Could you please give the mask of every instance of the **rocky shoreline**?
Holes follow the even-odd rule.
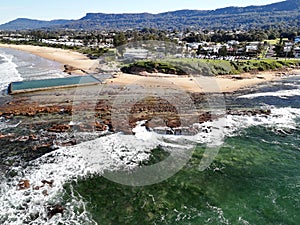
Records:
[[[11,119],[20,116],[33,118],[40,115],[55,114],[72,116],[73,108],[72,101],[68,100],[63,104],[56,104],[42,105],[36,102],[32,102],[28,105],[28,99],[24,98],[18,98],[20,99],[12,100],[0,105],[0,117],[7,119]],[[146,120],[150,120],[154,117],[162,117],[166,124],[165,125],[172,128],[181,126],[179,119],[179,114],[175,107],[166,100],[159,98],[154,98],[150,99],[147,99],[134,104],[131,108],[128,124],[129,123],[132,129],[137,121]],[[104,131],[109,124],[112,124],[111,118],[112,110],[112,105],[109,105],[109,101],[102,100],[97,102],[96,106],[94,110],[95,122],[92,124],[85,124],[86,128],[82,125],[82,131],[87,131],[95,127],[97,131]],[[270,110],[255,109],[243,110],[238,110],[228,109],[226,114],[233,115],[246,115],[251,116],[264,114],[267,115],[271,114]],[[214,119],[211,112],[197,112],[199,119],[195,123],[201,123],[213,120]],[[50,132],[65,132],[70,130],[72,126],[64,124],[56,124],[49,129]],[[89,103],[84,102],[76,106],[77,110],[79,109],[82,111],[89,109]],[[202,94],[194,97],[195,104],[197,104],[203,100]],[[122,106],[125,108],[128,106],[124,105]]]
[[[128,125],[124,126],[124,121],[120,120],[116,117],[112,119],[112,107],[109,100],[100,100],[95,107],[93,114],[92,119],[86,119],[87,123],[75,124],[71,124],[73,109],[72,101],[67,101],[62,104],[51,104],[45,105],[32,102],[27,97],[20,97],[11,100],[5,103],[0,106],[0,114],[1,118],[13,124],[17,124],[1,131],[0,134],[0,144],[7,147],[1,151],[0,155],[2,159],[11,159],[4,162],[0,162],[1,165],[7,167],[18,165],[31,160],[60,147],[74,145],[84,140],[79,140],[74,135],[74,131],[79,132],[89,132],[87,133],[101,132],[92,138],[112,132],[122,132],[130,134],[137,121],[145,120],[150,121],[150,127],[160,126],[164,126],[168,129],[178,129],[182,126],[180,118],[182,116],[177,112],[176,108],[165,100],[158,98],[139,102],[133,106],[129,116]],[[227,109],[226,115],[251,116],[259,115],[266,116],[271,114],[271,110],[253,109]],[[216,119],[215,115],[208,111],[200,111],[197,115],[197,121],[191,121],[191,123],[202,123]],[[83,110],[87,109],[89,105],[88,101],[75,106]],[[156,118],[161,118],[157,122]],[[193,101],[197,102],[197,98]]]
[[[85,70],[77,67],[76,67],[66,64],[65,63],[64,68],[63,72],[64,72],[70,75],[74,74],[78,74],[76,75],[81,74],[79,75],[83,74],[85,75],[90,73]]]
[[[8,127],[0,130],[0,145],[5,146],[0,153],[0,166],[9,176],[9,171],[12,166],[20,166],[47,153],[62,147],[76,145],[84,141],[92,140],[101,136],[110,134],[114,132],[122,132],[126,134],[132,134],[132,128],[136,126],[136,122],[144,120],[149,122],[145,128],[153,129],[159,127],[164,128],[160,130],[154,129],[155,132],[171,134],[181,134],[181,130],[196,123],[202,123],[215,120],[223,115],[216,115],[205,107],[205,94],[201,93],[190,93],[190,98],[194,104],[196,111],[191,111],[192,115],[183,115],[178,111],[176,107],[163,98],[157,97],[149,97],[137,102],[130,102],[130,96],[121,96],[127,99],[117,104],[115,100],[120,94],[120,90],[124,87],[110,84],[107,89],[100,95],[94,96],[99,87],[92,86],[86,87],[42,91],[33,93],[27,93],[2,97],[0,104],[0,122]],[[259,115],[264,116],[269,116],[272,111],[252,108],[247,109],[227,108],[225,115],[251,116]],[[77,89],[84,92],[86,96],[82,96],[85,100],[77,102],[75,97]],[[184,100],[179,95],[176,101],[177,106],[181,106]],[[81,115],[80,123],[74,122],[76,114]],[[130,109],[126,118],[123,117],[125,108]],[[75,133],[79,133],[80,135],[76,137]],[[81,133],[85,135],[80,138]],[[97,102],[94,106],[91,104]]]

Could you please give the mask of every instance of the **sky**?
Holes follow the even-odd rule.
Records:
[[[79,19],[85,16],[85,14],[90,12],[97,13],[143,13],[141,12],[157,13],[185,9],[196,9],[201,10],[221,8],[231,6],[238,6],[261,5],[284,1],[282,0],[217,0],[152,0],[77,0],[2,0],[0,6],[0,25],[18,18],[24,18],[44,20],[61,19]]]

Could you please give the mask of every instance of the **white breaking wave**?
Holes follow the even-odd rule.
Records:
[[[284,108],[272,108],[271,110],[272,114],[268,116],[267,115],[245,116],[247,115],[240,116],[236,116],[228,115],[227,118],[227,123],[228,127],[224,130],[228,130],[226,134],[226,135],[235,134],[234,132],[238,130],[245,129],[252,126],[264,126],[268,127],[282,129],[280,128],[293,129],[297,129],[297,124],[296,119],[300,117],[300,108],[295,108],[288,107]]]
[[[240,98],[245,98],[252,99],[260,97],[265,97],[270,96],[277,97],[285,99],[288,97],[296,96],[300,96],[300,88],[296,89],[288,90],[284,90],[273,92],[267,92],[261,93],[249,94],[237,97]]]
[[[17,69],[17,65],[13,62],[13,57],[14,56],[3,53],[0,53],[0,58],[1,56],[2,61],[0,64],[0,90],[3,90],[7,88],[10,82],[20,81],[24,80],[23,79]]]
[[[131,170],[139,166],[140,162],[147,160],[151,154],[151,150],[159,146],[170,151],[174,148],[178,155],[183,153],[191,148],[192,142],[218,145],[222,145],[222,134],[228,136],[238,135],[238,131],[253,126],[259,126],[261,125],[270,127],[296,129],[297,125],[295,119],[300,118],[300,109],[290,108],[272,108],[272,115],[240,116],[230,115],[220,119],[216,122],[208,122],[201,124],[194,124],[192,128],[199,132],[195,135],[189,136],[177,135],[179,136],[166,135],[162,135],[152,132],[146,132],[141,122],[134,130],[137,136],[118,133],[102,137],[70,147],[65,147],[44,155],[38,159],[31,162],[29,166],[25,169],[21,168],[15,168],[18,172],[18,176],[7,181],[3,181],[0,185],[0,223],[6,225],[17,225],[26,223],[35,225],[40,224],[87,224],[98,224],[90,218],[92,217],[85,208],[86,203],[80,198],[74,197],[64,204],[65,212],[63,216],[59,214],[49,219],[47,216],[47,205],[61,204],[64,191],[63,184],[91,174],[96,174],[100,175],[107,171],[123,169]],[[26,179],[30,181],[32,187],[40,185],[42,180],[49,180],[54,179],[54,185],[52,188],[48,186],[35,190],[32,188],[25,190],[16,190],[16,185],[20,179]],[[48,195],[44,196],[46,190]]]
[[[0,131],[2,131],[8,128],[14,128],[20,125],[22,123],[20,122],[16,124],[8,124],[8,121],[4,120],[6,119],[2,117],[0,117]]]
[[[140,163],[148,159],[151,154],[151,150],[159,146],[170,151],[174,151],[178,157],[186,151],[195,147],[190,143],[184,141],[185,137],[161,135],[154,132],[147,132],[140,122],[135,129],[136,135],[126,135],[119,133],[109,135],[90,141],[84,142],[72,147],[65,147],[44,155],[38,159],[31,162],[27,169],[15,168],[18,172],[18,177],[0,184],[0,220],[1,224],[8,225],[28,223],[33,224],[57,224],[60,222],[64,224],[83,224],[83,222],[88,222],[88,224],[96,224],[91,218],[85,209],[85,202],[81,199],[74,198],[64,205],[66,213],[62,216],[59,214],[50,219],[47,216],[47,205],[59,204],[64,191],[63,186],[66,183],[91,174],[101,175],[106,171],[127,170],[131,170],[138,167]],[[17,190],[16,186],[21,179],[29,180],[31,185],[31,189],[21,190]],[[53,188],[46,186],[37,190],[32,188],[41,185],[41,180],[51,180],[55,179]],[[43,191],[47,191],[48,196],[44,196]],[[202,136],[201,140],[206,140]]]
[[[29,80],[35,80],[56,78],[60,78],[68,76],[68,74],[64,73],[59,66],[60,64],[56,62],[42,58],[38,56],[32,55],[29,53],[14,50],[12,53],[7,53],[4,51],[0,51],[0,90],[4,90],[8,88],[9,83],[18,81]]]
[[[80,225],[84,223],[92,224],[96,224],[90,217],[87,211],[81,212],[85,207],[83,200],[74,198],[64,206],[66,208],[64,217],[58,215],[50,219],[47,216],[47,205],[59,204],[61,200],[59,196],[63,194],[63,185],[67,182],[80,177],[84,177],[90,174],[96,174],[100,175],[106,170],[131,169],[137,167],[139,163],[149,158],[152,149],[160,145],[173,145],[164,143],[161,139],[161,136],[154,133],[151,134],[151,142],[148,138],[142,138],[145,132],[140,131],[144,133],[137,136],[125,135],[118,133],[106,136],[71,147],[66,147],[44,155],[38,159],[31,162],[29,166],[24,171],[20,168],[14,168],[19,171],[18,177],[7,182],[0,183],[0,222],[5,225],[22,224],[30,222],[30,224],[57,224],[60,222],[64,224],[76,224]],[[29,180],[32,188],[25,190],[17,190],[16,186],[21,179]],[[40,185],[42,180],[50,180],[55,179],[53,188],[46,186],[35,191],[33,188]],[[46,189],[48,195],[45,197],[43,193]],[[187,147],[178,145],[183,149]]]

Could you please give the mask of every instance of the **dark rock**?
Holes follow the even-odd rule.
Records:
[[[48,217],[51,218],[57,214],[61,213],[59,214],[63,215],[65,208],[60,205],[56,205],[48,207]]]
[[[30,188],[30,184],[29,180],[20,180],[18,184],[17,183],[18,189],[18,190],[22,190]]]
[[[69,131],[71,128],[71,126],[69,125],[64,124],[62,125],[55,125],[48,129],[49,132],[54,132],[58,133],[65,132]]]

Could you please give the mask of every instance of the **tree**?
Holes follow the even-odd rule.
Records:
[[[227,56],[228,52],[227,47],[226,46],[222,46],[218,51],[218,54],[221,56]]]
[[[121,46],[126,44],[127,42],[127,40],[124,33],[123,32],[119,32],[121,33],[116,34],[113,39],[113,43],[115,47]]]
[[[264,49],[264,45],[260,42],[259,44],[258,42],[257,51],[257,56],[262,53]]]
[[[278,44],[276,44],[274,48],[274,52],[275,52],[277,57],[281,57],[284,56],[284,45],[280,43]]]
[[[197,50],[196,54],[199,55],[203,52],[203,46],[199,45]]]

